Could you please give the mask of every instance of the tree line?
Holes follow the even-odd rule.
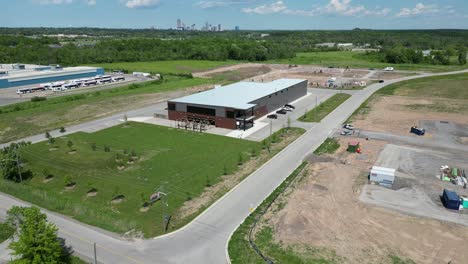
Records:
[[[261,61],[293,58],[297,52],[336,51],[338,47],[317,47],[316,44],[325,42],[340,43],[348,42],[360,46],[380,48],[380,53],[368,55],[383,62],[396,63],[422,63],[447,64],[451,62],[450,57],[460,56],[459,63],[463,63],[463,55],[468,47],[468,30],[365,30],[361,29],[336,31],[238,31],[211,32],[139,29],[60,28],[0,28],[0,63],[9,63],[60,64],[67,66],[98,63],[174,60],[228,60]],[[67,34],[88,35],[85,37],[67,38],[51,37],[51,35]],[[433,50],[433,54],[424,57],[421,50]]]

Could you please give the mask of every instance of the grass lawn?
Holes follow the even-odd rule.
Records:
[[[0,223],[0,243],[1,243],[8,239],[12,236],[14,232],[14,228],[8,224],[4,223]]]
[[[178,74],[187,74],[199,71],[208,70],[219,67],[239,63],[235,61],[215,61],[193,60],[179,60],[177,61],[164,61],[142,62],[125,62],[113,63],[95,64],[91,66],[97,66],[105,68],[107,70],[126,70],[130,72],[138,71],[145,72],[167,74],[167,73]]]
[[[351,97],[351,95],[343,93],[339,93],[341,94],[336,94],[331,97],[324,102],[320,104],[316,107],[306,113],[298,119],[299,121],[304,122],[319,122],[335,109],[339,106],[349,98]]]
[[[162,82],[153,82],[141,84],[133,84],[128,86],[99,91],[53,98],[49,98],[45,101],[33,102],[26,102],[0,107],[0,142],[7,142],[61,127],[82,122],[87,121],[108,115],[143,106],[143,103],[149,104],[157,100],[157,93],[179,90],[199,85],[212,83],[214,81],[209,79],[189,78],[171,77]]]
[[[274,63],[312,65],[330,66],[337,67],[363,68],[367,69],[371,68],[378,69],[382,69],[389,66],[393,67],[397,70],[421,70],[434,72],[453,71],[467,69],[468,65],[463,66],[457,65],[443,65],[421,64],[392,64],[375,61],[361,53],[349,51],[336,51],[332,52],[318,52],[298,53],[295,58],[279,60],[269,61],[270,63]]]
[[[112,231],[122,233],[135,229],[143,232],[146,237],[154,236],[163,233],[162,214],[163,209],[171,216],[186,201],[199,196],[208,184],[216,184],[225,172],[231,173],[237,170],[240,154],[244,162],[248,160],[253,148],[261,148],[260,143],[220,136],[191,132],[141,123],[129,123],[90,134],[86,133],[78,133],[57,139],[53,146],[44,142],[21,148],[21,152],[27,163],[25,170],[32,170],[33,178],[23,184],[18,184],[0,179],[0,191],[5,192],[38,205],[73,217],[80,221]],[[157,202],[146,212],[139,212],[143,204],[160,186],[162,191],[169,194],[167,198],[167,209],[161,201]],[[183,219],[171,219],[170,230],[179,228]],[[138,158],[133,164],[129,164],[132,151],[136,152]],[[112,199],[121,195],[125,196],[121,203],[112,203]],[[88,196],[87,192],[97,188],[97,196]],[[65,185],[75,182],[76,186],[66,190]],[[52,181],[45,182],[47,175],[53,175]],[[73,143],[72,147],[67,146],[68,139]],[[94,142],[97,148],[94,152],[92,146]],[[105,151],[105,146],[110,148],[109,152]]]
[[[468,99],[468,73],[463,73],[463,74],[429,77],[395,83],[381,89],[375,94],[382,95],[392,95],[416,97],[433,97],[453,99]]]
[[[314,152],[314,154],[318,155],[327,154],[333,154],[340,146],[339,141],[333,138],[327,138]]]

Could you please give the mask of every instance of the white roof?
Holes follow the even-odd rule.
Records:
[[[373,166],[371,172],[378,173],[389,174],[387,173],[394,174],[395,174],[396,170],[391,168],[387,168],[383,167]]]
[[[255,106],[256,105],[251,103],[256,100],[285,89],[305,81],[304,79],[280,79],[267,83],[247,82],[240,82],[233,84],[198,93],[172,100],[170,100],[171,102],[191,104],[202,105],[206,105],[226,107],[245,110]]]
[[[14,71],[9,71],[8,75],[1,76],[0,79],[8,79],[10,82],[15,81],[19,81],[23,80],[40,78],[51,77],[66,75],[77,74],[87,73],[95,71],[99,68],[93,67],[79,66],[81,67],[69,67],[63,68],[59,70],[45,70],[37,71],[33,69],[18,70]]]

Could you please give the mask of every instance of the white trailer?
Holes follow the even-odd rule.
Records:
[[[392,187],[395,180],[395,176],[396,170],[391,168],[387,168],[383,167],[373,166],[370,172],[370,181],[378,183],[380,185],[387,187]]]

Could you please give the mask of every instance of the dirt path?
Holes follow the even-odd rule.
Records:
[[[356,159],[355,154],[347,154],[342,146],[337,155],[332,156],[334,161],[324,162],[314,162],[309,168],[309,176],[289,196],[287,205],[274,216],[270,215],[270,224],[274,227],[276,240],[280,241],[287,245],[305,244],[316,247],[334,250],[338,256],[344,257],[347,263],[391,263],[388,256],[392,254],[402,257],[408,257],[419,263],[466,263],[468,255],[464,242],[468,241],[468,228],[458,225],[441,223],[433,220],[408,216],[376,207],[366,205],[359,202],[358,198],[361,187],[367,180],[365,173],[372,164],[385,143],[379,142],[366,141],[365,147],[368,160]]]

